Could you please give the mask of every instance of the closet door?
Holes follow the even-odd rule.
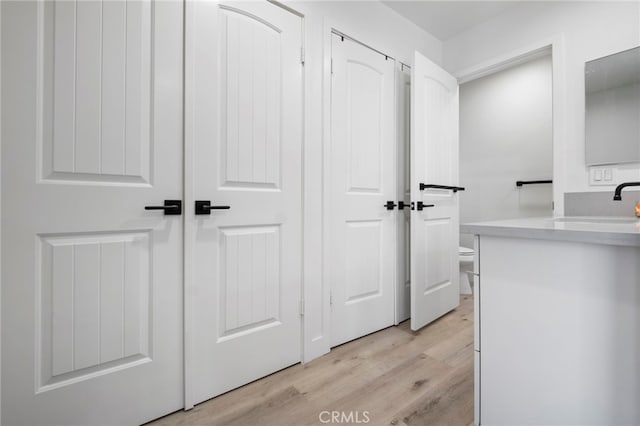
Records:
[[[416,208],[411,213],[411,329],[417,330],[455,308],[459,303],[459,269],[458,265],[459,215],[458,191],[454,189],[443,189],[428,187],[423,189],[423,185],[458,186],[458,85],[456,79],[416,51],[412,68],[411,92],[411,198]]]
[[[191,261],[186,266],[188,331],[187,366],[187,404],[200,402],[301,361],[301,272],[302,212],[301,183],[303,66],[301,62],[302,18],[269,2],[187,2],[186,123],[188,182],[186,258]]]
[[[2,2],[2,425],[106,425],[141,424],[183,407],[182,217],[177,208],[145,211],[145,206],[163,206],[165,200],[182,199],[182,87],[183,5],[179,2],[148,2],[74,1]]]
[[[335,346],[391,325],[394,321],[395,266],[396,260],[396,210],[384,207],[387,200],[396,203],[396,141],[394,123],[394,61],[381,54],[348,39],[334,34],[332,45],[331,145],[327,175],[329,198],[326,212],[328,221],[326,279],[331,285],[332,314],[331,319],[331,345]]]

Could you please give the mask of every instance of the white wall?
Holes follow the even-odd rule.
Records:
[[[467,189],[460,197],[461,223],[492,220],[552,215],[553,187],[548,184],[516,187],[516,180],[532,180],[551,179],[553,175],[552,136],[552,69],[551,56],[545,56],[461,85],[460,90],[460,184]],[[461,234],[461,245],[473,248],[473,236]]]
[[[330,97],[330,54],[331,28],[336,29],[406,64],[412,63],[413,51],[417,50],[438,64],[442,63],[442,46],[441,42],[389,8],[378,2],[287,2],[286,5],[304,16],[306,57],[305,72],[304,196],[304,295],[305,305],[304,340],[304,362],[330,351],[328,333],[330,326],[329,283],[324,282],[323,271],[323,158],[328,141]]]
[[[559,181],[564,183],[563,192],[610,191],[608,187],[589,187],[588,182],[588,170],[585,165],[584,132],[585,125],[584,62],[640,45],[640,2],[624,2],[602,1],[598,2],[530,2],[523,6],[509,10],[445,42],[443,52],[444,67],[455,75],[484,62],[559,35],[564,36],[564,50],[558,56],[564,63],[565,75],[563,79],[553,83],[563,86],[565,97],[565,137],[560,140],[554,140],[554,144],[561,144],[565,157],[565,164],[555,174]],[[640,179],[640,166],[631,167],[620,167],[617,174],[617,181]]]

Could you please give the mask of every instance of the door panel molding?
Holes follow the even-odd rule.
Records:
[[[90,2],[37,2],[37,70],[38,76],[37,99],[38,179],[47,182],[61,181],[80,184],[131,185],[151,185],[151,160],[153,109],[152,55],[155,41],[152,27],[153,3],[143,1],[126,4],[122,2]]]

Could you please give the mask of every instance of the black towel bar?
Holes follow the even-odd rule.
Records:
[[[429,188],[438,189],[450,190],[454,192],[463,191],[466,189],[464,187],[452,186],[442,185],[428,184],[420,183],[419,185],[420,191],[422,191]]]
[[[524,185],[543,184],[551,184],[554,182],[551,180],[536,180],[532,181],[517,181],[516,184],[517,187],[521,187]]]

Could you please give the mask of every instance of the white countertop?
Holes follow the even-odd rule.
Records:
[[[543,217],[539,218],[515,219],[462,224],[460,232],[466,234],[553,240],[628,246],[640,246],[640,219],[631,217]]]

